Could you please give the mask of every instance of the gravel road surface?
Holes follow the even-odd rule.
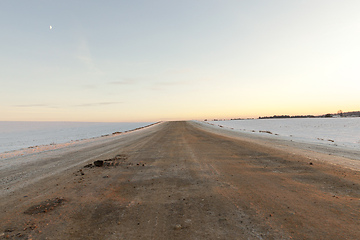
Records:
[[[181,121],[163,123],[127,134],[101,139],[90,143],[2,160],[0,164],[0,239],[227,239],[360,239],[360,171],[327,162],[328,154],[316,152],[316,158],[311,158],[301,149],[294,152],[295,146],[288,147],[259,143],[254,139],[239,138],[221,133],[221,130],[212,131],[202,123]],[[95,160],[107,160],[97,162],[99,167],[94,166]]]

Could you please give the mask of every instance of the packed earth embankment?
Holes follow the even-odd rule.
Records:
[[[1,186],[0,199],[0,238],[27,239],[357,239],[360,234],[360,178],[357,170],[331,164],[326,161],[330,155],[317,152],[317,159],[309,159],[309,151],[295,146],[286,146],[279,143],[272,145],[264,140],[230,135],[224,131],[216,130],[197,122],[166,122],[124,135],[79,146],[6,159],[1,162],[0,171]],[[6,166],[6,162],[14,161],[18,163]]]

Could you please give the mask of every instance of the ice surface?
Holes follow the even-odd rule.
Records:
[[[101,123],[79,122],[1,122],[0,120],[0,153],[36,146],[43,145],[56,144],[102,136],[103,135],[111,134],[115,132],[122,132],[145,126],[151,124],[151,122],[134,122],[112,123]]]
[[[355,118],[303,118],[281,119],[263,119],[220,121],[208,121],[212,124],[232,129],[235,131],[242,131],[251,132],[254,134],[277,136],[281,136],[292,140],[305,142],[348,147],[353,148],[360,149],[360,117]]]

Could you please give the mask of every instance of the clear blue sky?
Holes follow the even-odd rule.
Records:
[[[360,1],[221,1],[217,0],[183,1],[0,1],[0,120],[93,121],[154,121],[158,120],[249,117],[278,114],[319,114],[328,112],[360,110]]]

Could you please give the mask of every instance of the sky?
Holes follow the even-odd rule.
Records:
[[[225,118],[243,118],[286,114],[290,115],[335,113],[339,110],[348,111],[360,110],[360,1],[356,0],[316,0],[302,1],[274,0],[238,1],[222,0],[186,0],[84,1],[50,1],[7,1],[0,1],[0,121],[72,121],[105,122],[154,121]]]

